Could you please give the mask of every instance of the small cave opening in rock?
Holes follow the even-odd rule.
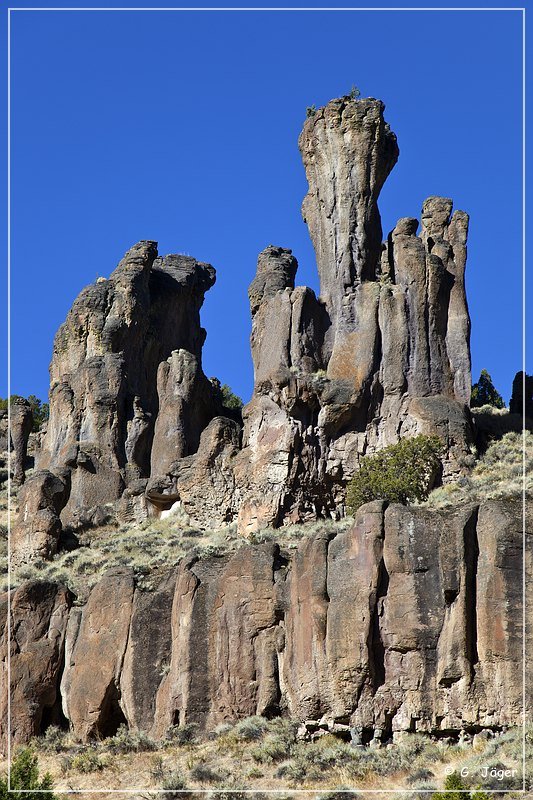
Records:
[[[180,713],[179,709],[175,709],[173,712],[171,725],[176,727],[180,725]]]
[[[61,700],[57,699],[51,706],[45,706],[43,709],[39,730],[39,735],[44,735],[48,728],[52,727],[56,727],[63,731],[69,731],[69,723],[62,710]]]
[[[95,727],[95,732],[99,738],[105,738],[116,735],[118,730],[121,725],[127,725],[127,720],[120,706],[120,694],[118,689],[113,682],[108,688],[101,707],[100,715]]]
[[[444,594],[445,602],[447,606],[451,606],[453,602],[454,602],[458,595],[458,589],[445,589]]]

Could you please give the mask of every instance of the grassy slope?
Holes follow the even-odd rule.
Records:
[[[313,743],[296,740],[296,727],[288,721],[279,719],[268,721],[254,716],[233,726],[223,726],[208,738],[197,738],[191,728],[181,730],[181,736],[189,737],[191,741],[155,743],[145,736],[120,730],[116,736],[90,746],[76,745],[69,737],[51,728],[45,737],[35,742],[42,770],[50,771],[57,787],[83,789],[140,787],[145,790],[140,796],[147,797],[151,789],[230,789],[235,792],[244,788],[260,793],[266,789],[291,790],[314,789],[325,799],[329,791],[347,789],[405,789],[405,798],[418,789],[432,790],[442,787],[448,771],[468,769],[465,785],[495,790],[520,788],[522,750],[521,731],[514,730],[484,742],[465,742],[462,746],[436,742],[417,734],[411,734],[398,743],[379,748],[354,748],[328,733]],[[517,769],[517,778],[482,777],[480,769],[484,767]],[[527,759],[531,763],[533,755],[533,732],[528,732],[526,739]]]

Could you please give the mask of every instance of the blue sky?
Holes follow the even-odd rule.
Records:
[[[385,117],[399,138],[400,158],[382,192],[380,206],[385,235],[401,216],[418,216],[423,199],[432,194],[446,195],[471,215],[467,285],[472,324],[473,376],[486,367],[507,402],[514,374],[521,366],[522,208],[521,14],[517,12],[219,12],[12,12],[12,377],[12,392],[46,397],[53,336],[79,291],[99,275],[108,275],[126,250],[140,239],[157,239],[160,253],[185,252],[216,266],[217,284],[207,295],[201,319],[208,332],[203,367],[248,400],[252,388],[247,287],[254,275],[258,252],[270,243],[292,248],[300,264],[296,282],[318,289],[313,250],[299,209],[307,186],[296,142],[308,104],[321,105],[358,85],[363,95],[381,98],[386,104]]]

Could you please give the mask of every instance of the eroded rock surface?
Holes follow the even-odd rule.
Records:
[[[85,607],[72,609],[66,626],[66,593],[57,587],[39,589],[44,595],[32,601],[38,621],[34,633],[16,636],[13,645],[26,654],[25,689],[18,694],[21,723],[14,733],[20,742],[39,729],[43,717],[33,702],[44,673],[58,677],[58,646],[65,639],[65,668],[61,683],[62,708],[76,736],[84,739],[113,733],[120,723],[163,737],[171,726],[194,722],[204,729],[255,714],[287,714],[299,720],[322,719],[348,726],[365,740],[403,731],[420,731],[440,735],[522,723],[522,530],[520,501],[491,501],[446,512],[384,504],[381,500],[361,507],[352,526],[340,533],[321,531],[290,550],[277,543],[243,544],[237,552],[221,557],[185,558],[149,592],[136,588],[129,569],[106,574],[91,592]],[[55,607],[60,620],[52,649],[45,641]],[[21,613],[24,599],[44,584],[30,584],[18,590],[16,607]],[[531,583],[531,552],[528,533],[526,579]],[[527,610],[527,645],[531,638],[531,612]],[[530,714],[532,696],[528,687],[526,712]],[[527,531],[533,530],[533,521],[528,513]]]
[[[119,500],[125,488],[138,479],[150,477],[150,463],[153,458],[158,467],[194,449],[199,438],[198,421],[182,417],[183,405],[188,399],[193,403],[201,391],[204,408],[214,407],[209,394],[209,385],[201,372],[201,351],[206,332],[200,327],[199,314],[205,291],[213,285],[215,276],[213,268],[188,256],[172,255],[158,258],[156,242],[142,241],[129,250],[108,280],[100,278],[80,294],[56,336],[51,367],[50,416],[39,465],[54,471],[68,467],[72,473],[72,492],[62,520],[72,525],[90,522],[97,508]],[[156,422],[159,407],[163,411],[157,427]],[[180,441],[175,446],[169,437]]]
[[[47,470],[37,470],[21,488],[18,497],[19,512],[12,531],[11,548],[11,559],[14,567],[40,560],[49,560],[57,551],[62,527],[60,515],[68,501],[70,490],[70,471],[63,470],[61,478]]]
[[[445,198],[431,197],[422,205],[421,222],[409,217],[400,220],[384,244],[377,201],[383,185],[399,155],[396,137],[384,119],[384,104],[373,99],[356,100],[346,97],[332,101],[305,120],[299,143],[309,186],[302,208],[315,249],[320,282],[320,298],[311,289],[295,285],[298,263],[290,249],[269,245],[258,257],[256,276],[249,288],[252,323],[251,346],[254,365],[254,393],[239,420],[223,409],[217,386],[202,372],[201,353],[205,335],[198,316],[205,292],[215,282],[214,268],[187,256],[158,257],[155,242],[142,241],[129,250],[109,279],[100,278],[80,294],[56,336],[51,371],[50,419],[38,465],[53,472],[70,469],[72,489],[61,520],[72,527],[94,524],[116,513],[123,522],[134,523],[180,504],[196,526],[214,528],[236,521],[243,536],[264,527],[345,514],[345,486],[358,468],[361,457],[410,435],[439,434],[445,446],[442,480],[457,478],[471,462],[472,425],[468,407],[470,392],[469,318],[464,287],[468,217]]]
[[[359,466],[360,458],[404,437],[422,433],[440,435],[446,449],[443,467],[443,480],[456,479],[472,460],[473,432],[468,406],[471,382],[469,341],[470,327],[464,284],[468,216],[459,210],[452,213],[452,200],[432,196],[422,205],[420,233],[417,219],[402,218],[383,244],[377,200],[383,184],[399,155],[395,137],[384,121],[381,101],[342,99],[330,103],[306,121],[299,142],[310,187],[302,208],[315,246],[321,289],[320,299],[309,288],[294,286],[298,263],[290,250],[270,245],[259,255],[256,276],[249,289],[252,323],[251,347],[254,364],[254,395],[243,411],[242,451],[226,466],[234,475],[225,483],[235,487],[236,503],[225,503],[220,522],[236,515],[240,531],[246,535],[265,526],[302,521],[319,516],[343,516],[345,486]],[[201,506],[202,488],[195,499],[190,492],[183,505],[195,519],[195,509]],[[176,490],[179,466],[173,465],[168,482]]]
[[[62,721],[59,685],[64,656],[64,642],[68,618],[73,598],[68,590],[54,583],[30,581],[11,593],[10,631],[8,627],[8,594],[1,595],[0,607],[1,643],[2,660],[0,666],[0,731],[4,752],[8,736],[7,698],[9,692],[11,703],[10,733],[14,742],[27,742],[34,736],[39,736],[48,725],[60,725]],[[10,684],[8,687],[8,648],[10,655]]]
[[[13,481],[18,484],[24,483],[28,442],[33,425],[33,415],[30,404],[25,400],[18,398],[11,404],[10,421],[10,436],[13,452],[11,457],[12,463]]]

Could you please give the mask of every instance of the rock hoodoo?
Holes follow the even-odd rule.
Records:
[[[209,383],[201,371],[201,352],[206,333],[200,326],[199,313],[205,291],[215,283],[215,273],[212,267],[187,256],[158,257],[156,243],[144,241],[130,249],[108,280],[99,279],[80,294],[56,336],[51,367],[50,418],[38,466],[55,471],[66,468],[71,471],[71,493],[61,518],[72,525],[90,522],[104,505],[116,502],[131,484],[150,477],[151,461],[156,467],[197,450],[200,432],[215,414],[216,402]]]

